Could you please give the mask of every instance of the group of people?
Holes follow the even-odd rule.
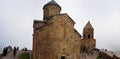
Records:
[[[8,52],[8,47],[4,47],[3,50],[3,56],[6,56]]]
[[[14,47],[13,50],[11,46],[7,46],[9,47],[4,47],[3,49],[3,53],[2,51],[3,56],[6,56],[9,52],[13,51],[13,55],[15,58],[16,54],[16,53],[19,49],[19,47]]]

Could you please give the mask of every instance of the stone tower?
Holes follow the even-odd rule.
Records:
[[[49,2],[45,5],[44,5],[43,9],[43,13],[44,15],[43,20],[49,20],[51,16],[52,17],[56,15],[60,14],[61,8],[61,7],[53,0]]]
[[[74,27],[75,22],[65,13],[63,14],[60,13],[61,9],[61,7],[53,0],[44,5],[43,10],[43,21],[38,20],[34,20],[33,29],[34,30],[33,35],[33,52],[32,50],[33,59],[80,59],[80,44],[81,36],[76,30]]]
[[[84,28],[83,31],[83,39],[93,39],[94,37],[94,30],[91,24],[90,25],[90,21],[88,21],[88,22]]]
[[[89,51],[90,51],[95,48],[96,44],[96,40],[94,38],[94,29],[91,24],[89,20],[88,22],[83,29],[83,37],[81,41],[81,46],[82,44],[81,49],[88,52]]]

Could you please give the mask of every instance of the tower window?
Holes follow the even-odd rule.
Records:
[[[93,39],[93,34],[92,37]]]
[[[86,34],[84,34],[84,38],[86,38]]]
[[[90,39],[90,35],[88,35],[88,39]]]

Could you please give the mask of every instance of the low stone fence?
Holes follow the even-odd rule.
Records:
[[[120,59],[120,54],[119,56],[115,55],[113,55],[113,59]]]
[[[102,55],[103,59],[112,59],[114,58],[110,55],[104,52],[102,52]]]
[[[118,54],[108,51],[103,50],[102,49],[101,54],[103,58],[104,59],[120,59],[120,54]]]

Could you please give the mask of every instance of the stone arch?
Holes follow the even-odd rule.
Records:
[[[66,57],[65,56],[61,56],[61,59],[66,59]]]
[[[60,54],[58,59],[67,59],[67,57],[65,53],[62,53],[61,56]]]

